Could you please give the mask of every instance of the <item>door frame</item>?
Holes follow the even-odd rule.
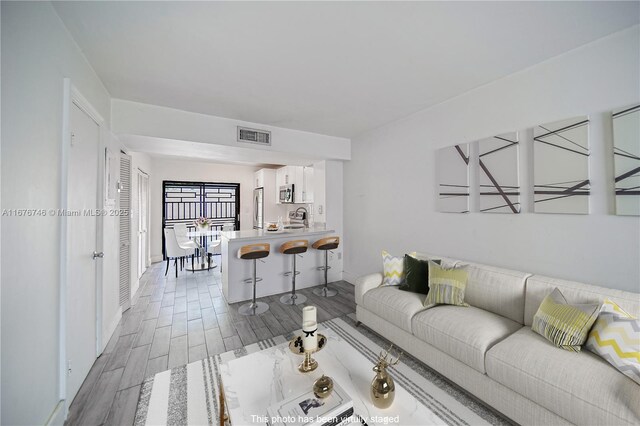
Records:
[[[90,117],[99,127],[97,183],[96,194],[96,208],[104,209],[104,201],[101,190],[104,184],[104,162],[100,160],[105,148],[105,122],[103,118],[72,82],[70,78],[63,78],[61,151],[60,197],[59,202],[61,211],[68,211],[68,180],[71,137],[71,110],[74,104]],[[67,285],[69,277],[68,252],[68,223],[66,215],[62,214],[58,217],[60,226],[59,269],[59,398],[64,401],[64,418],[67,417],[68,409],[71,401],[67,401],[67,373],[66,358],[67,340],[66,329],[67,325],[66,316],[66,309]],[[96,358],[100,355],[102,344],[102,262],[98,262],[96,266],[96,316],[95,320],[96,334],[95,350]],[[102,217],[98,215],[96,222],[96,251],[103,251],[103,222]]]
[[[167,186],[176,185],[221,185],[221,186],[225,185],[235,187],[236,205],[236,215],[234,225],[236,230],[240,230],[241,200],[241,184],[233,182],[207,182],[199,181],[177,180],[162,180],[162,194],[160,202],[161,204],[162,213],[161,232],[164,232],[166,225],[165,194]],[[162,239],[162,259],[165,260],[165,240],[163,234]]]
[[[145,250],[143,254],[144,258],[144,264],[145,272],[150,265],[149,247],[150,243],[150,237],[149,233],[150,223],[150,175],[139,167],[137,168],[138,190],[138,225],[142,214],[140,204],[140,186],[142,177],[146,178],[146,210],[145,214],[146,218],[147,231],[144,237],[145,243]],[[140,254],[139,240],[138,243],[138,268],[140,264],[139,256]],[[137,280],[139,280],[141,276],[140,270],[137,270]]]

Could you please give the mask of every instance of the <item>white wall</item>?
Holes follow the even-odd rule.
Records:
[[[337,235],[341,237],[341,244],[336,250],[329,254],[329,261],[332,268],[329,275],[329,281],[339,280],[343,279],[343,255],[345,248],[345,235],[343,223],[344,219],[343,192],[344,187],[343,172],[343,161],[325,161],[325,207],[326,225],[328,229],[334,229]]]
[[[613,215],[613,173],[611,131],[606,112],[614,108],[637,103],[640,96],[640,33],[636,26],[484,86],[352,140],[352,160],[345,165],[345,240],[346,244],[345,275],[348,279],[381,269],[380,251],[384,249],[397,254],[415,250],[433,253],[625,290],[640,292],[640,221],[638,217],[620,217]],[[585,114],[591,114],[590,138],[592,151],[591,166],[592,191],[590,215],[533,214],[530,201],[520,215],[504,215],[473,212],[461,215],[435,212],[436,189],[434,153],[438,148],[475,140],[509,131],[526,129],[538,124]],[[525,184],[532,181],[526,169],[522,173],[524,200],[532,191]],[[524,162],[530,141],[523,143]]]
[[[259,167],[211,163],[194,161],[169,159],[153,157],[150,182],[151,200],[151,220],[150,224],[151,242],[151,257],[154,262],[162,261],[162,184],[164,180],[235,183],[240,183],[240,219],[241,229],[253,229],[252,213],[254,180],[254,173]]]
[[[2,86],[2,197],[3,209],[36,208],[60,208],[60,179],[63,78],[68,77],[109,124],[110,120],[110,96],[83,56],[49,3],[23,2],[2,2],[1,48],[2,52],[1,82]],[[2,424],[44,424],[59,404],[58,369],[59,244],[60,234],[59,217],[45,216],[41,217],[2,217],[2,331],[2,382]]]

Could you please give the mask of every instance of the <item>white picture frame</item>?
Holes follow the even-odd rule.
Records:
[[[634,105],[612,111],[614,155],[614,167],[615,171],[614,184],[616,199],[616,214],[620,216],[640,216],[640,105]]]
[[[591,189],[589,163],[590,158],[589,139],[589,119],[586,115],[536,126],[533,133],[534,153],[534,212],[539,213],[570,214],[589,214],[590,210],[589,201]]]
[[[469,213],[470,196],[469,177],[470,144],[466,143],[440,149],[436,153],[437,179],[437,211],[441,212],[456,213]]]

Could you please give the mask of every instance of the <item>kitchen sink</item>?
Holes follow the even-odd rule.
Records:
[[[284,225],[283,229],[304,229],[304,225],[300,224],[292,224],[288,225]]]

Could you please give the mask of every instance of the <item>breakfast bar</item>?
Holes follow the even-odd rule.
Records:
[[[284,274],[292,270],[292,262],[291,255],[281,254],[279,249],[282,244],[292,240],[304,239],[309,241],[309,247],[315,241],[325,237],[336,235],[334,230],[325,228],[322,224],[306,228],[296,229],[287,229],[273,232],[259,229],[222,232],[221,237],[222,263],[222,285],[223,293],[228,303],[235,303],[252,299],[253,286],[245,281],[252,277],[253,267],[250,263],[239,258],[238,253],[240,247],[252,244],[270,244],[270,255],[257,261],[257,276],[263,279],[257,285],[256,294],[257,298],[272,295],[286,293],[291,291],[291,277]],[[310,248],[306,253],[297,256],[297,270],[301,273],[296,277],[296,289],[312,287],[322,284],[324,279],[323,271],[317,269],[324,265],[324,255],[321,251]]]

